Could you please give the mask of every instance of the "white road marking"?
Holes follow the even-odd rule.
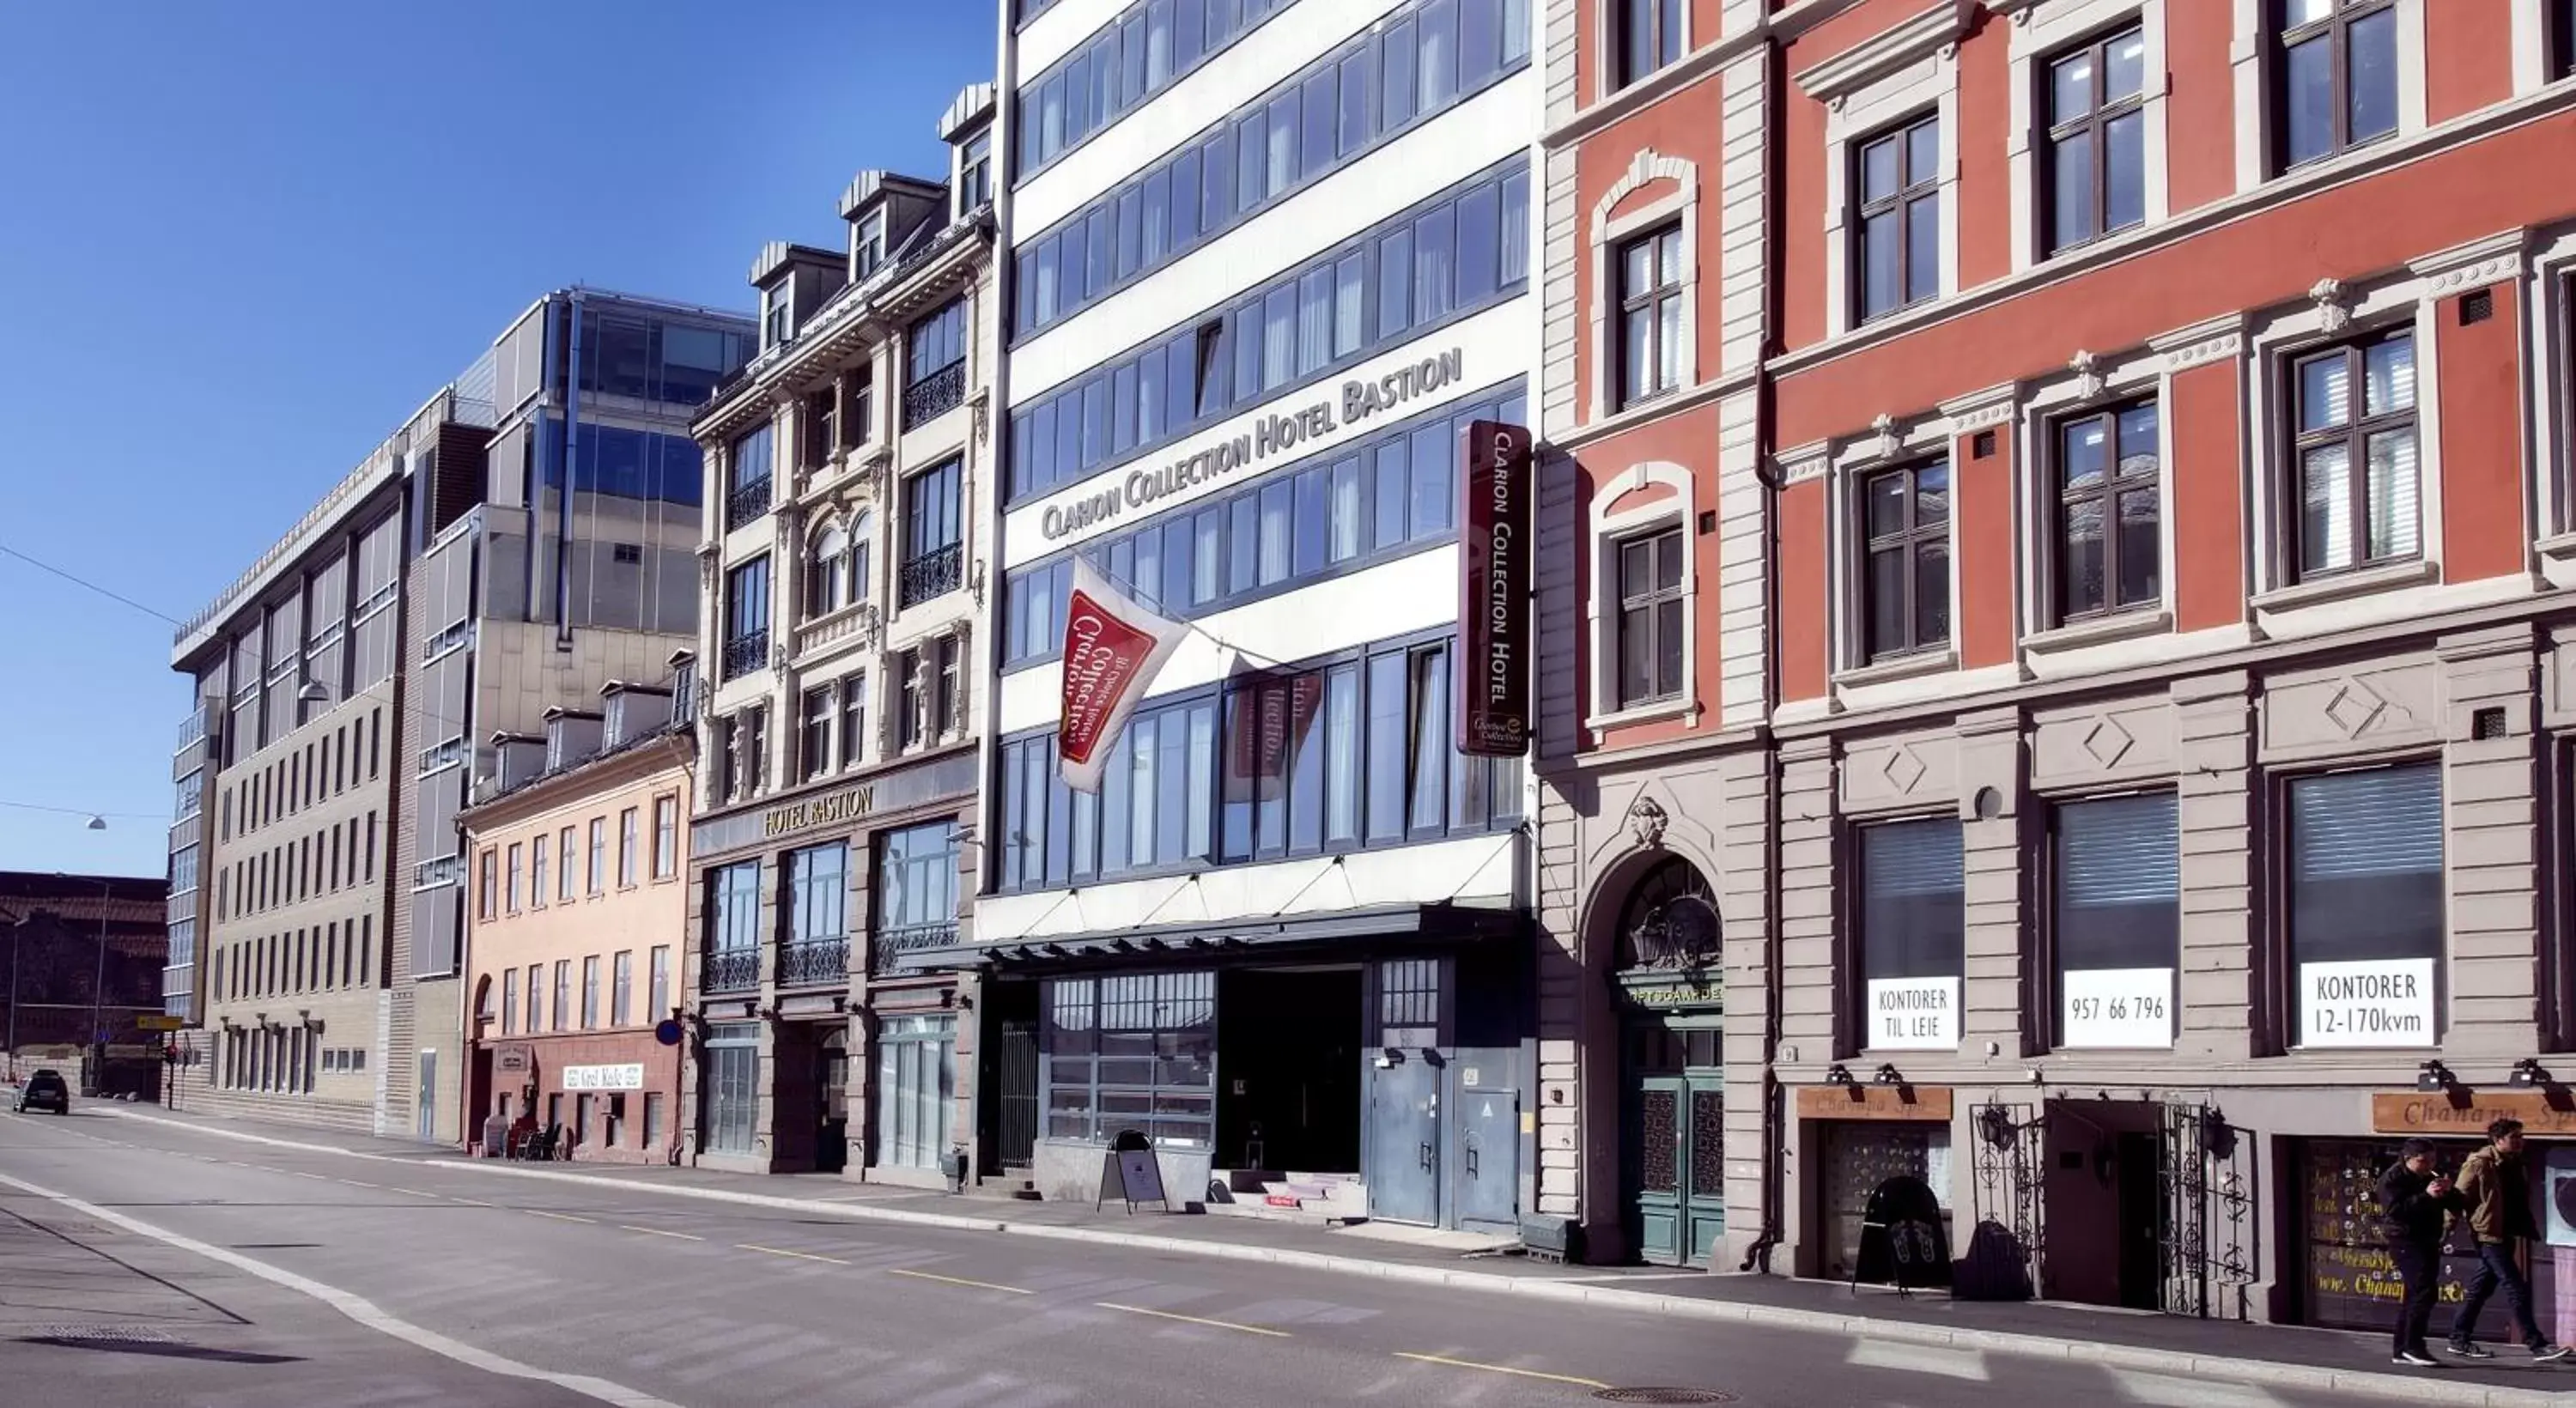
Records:
[[[2108,1374],[2129,1401],[2154,1408],[2283,1408],[2282,1400],[2259,1387],[2177,1377],[2123,1369],[2108,1369]]]
[[[1856,1342],[1846,1361],[1853,1366],[1890,1369],[1919,1374],[1929,1374],[1980,1382],[1990,1379],[1982,1351],[1902,1344],[1863,1338]]]
[[[245,1256],[171,1232],[119,1213],[2,1173],[0,1183],[54,1202],[81,1216],[121,1228],[258,1277],[324,1303],[363,1326],[484,1372],[548,1383],[621,1408],[680,1408],[668,1401],[603,1378],[545,1370],[483,1350],[397,1318],[355,1294]]]

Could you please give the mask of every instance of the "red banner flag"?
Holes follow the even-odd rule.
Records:
[[[1058,744],[1063,778],[1074,791],[1097,792],[1107,759],[1134,709],[1187,628],[1141,606],[1116,589],[1083,558],[1075,556],[1062,651],[1062,689]]]

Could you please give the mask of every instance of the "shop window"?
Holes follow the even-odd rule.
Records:
[[[1867,1202],[1882,1183],[1897,1176],[1919,1178],[1929,1187],[1942,1208],[1945,1231],[1951,1226],[1951,1148],[1948,1127],[1936,1124],[1908,1124],[1837,1121],[1822,1125],[1821,1151],[1819,1199],[1825,1223],[1822,1275],[1829,1280],[1847,1280],[1856,1264]],[[1956,1255],[1960,1245],[1953,1235],[1947,1240]]]
[[[1211,1141],[1214,1089],[1215,981],[1213,972],[1164,973],[1058,980],[1044,983],[1042,1040],[1046,1131],[1050,1138],[1106,1141],[1127,1128],[1141,1131],[1158,1144],[1205,1148]]]
[[[2064,803],[2054,809],[2051,928],[2059,996],[2057,1044],[2066,1047],[2170,1047],[2174,1035],[2179,918],[2177,800],[2171,793]]]
[[[1956,1049],[1960,1038],[1959,1014],[1964,941],[1964,865],[1962,825],[1953,817],[1875,824],[1858,831],[1859,883],[1857,940],[1861,1019],[1853,1045],[1862,1050]]]
[[[753,1152],[757,1117],[758,1087],[758,1026],[750,1023],[726,1023],[710,1026],[705,1046],[708,1068],[705,1092],[704,1139],[710,1152],[745,1154]]]
[[[955,1087],[955,1018],[908,1016],[884,1018],[877,1039],[876,1162],[883,1165],[935,1170],[949,1145]]]
[[[2304,1047],[2432,1047],[2439,1041],[2438,974],[2445,939],[2441,773],[2437,762],[2298,777],[2286,783],[2287,942],[2293,979],[2292,1042]]]

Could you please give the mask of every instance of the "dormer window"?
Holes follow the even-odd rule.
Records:
[[[767,351],[786,344],[793,337],[792,283],[784,283],[763,292],[762,349]]]
[[[962,218],[990,202],[992,196],[991,143],[990,128],[977,131],[960,149],[957,185],[957,216]]]
[[[886,213],[880,208],[869,213],[858,223],[854,240],[853,263],[854,282],[867,279],[884,263],[886,251]]]

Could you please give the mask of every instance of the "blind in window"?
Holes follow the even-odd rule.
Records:
[[[2423,764],[2297,779],[2290,786],[2293,879],[2306,882],[2350,876],[2437,872],[2443,867],[2439,765]]]
[[[2063,903],[2076,908],[2120,906],[2172,901],[2178,895],[2178,845],[2176,799],[2170,795],[2107,799],[2066,805],[2057,810],[2059,881]]]
[[[1963,891],[1963,854],[1960,822],[1947,818],[1873,826],[1861,832],[1864,891],[1871,900],[1959,893]]]

